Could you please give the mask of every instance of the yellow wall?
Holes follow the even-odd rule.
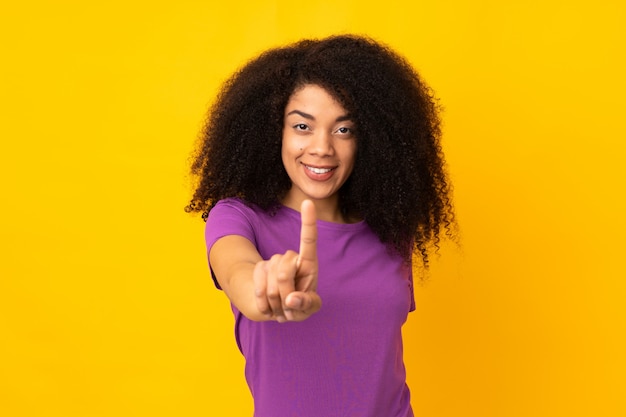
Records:
[[[429,282],[416,288],[417,310],[406,325],[406,357],[415,413],[421,416],[626,416],[625,277],[623,263],[625,225],[624,30],[626,26],[624,1],[448,1],[282,1],[251,2],[114,0],[106,2],[25,0],[1,7],[0,96],[1,251],[0,272],[0,416],[250,416],[252,406],[243,378],[243,363],[232,337],[232,319],[225,297],[212,287],[204,259],[203,222],[182,212],[189,195],[187,159],[207,107],[221,80],[249,57],[266,48],[303,37],[345,32],[367,33],[392,45],[409,57],[442,98],[445,111],[445,142],[463,236],[463,255],[449,249],[434,263]]]

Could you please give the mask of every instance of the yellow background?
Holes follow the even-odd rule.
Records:
[[[251,416],[252,405],[243,376],[243,362],[232,336],[232,318],[225,297],[212,286],[205,262],[202,220],[182,212],[189,196],[188,157],[206,111],[221,81],[248,58],[267,48],[304,37],[346,32],[365,33],[390,44],[409,58],[439,95],[445,108],[445,144],[463,236],[463,252],[445,248],[424,285],[416,286],[417,309],[405,327],[407,368],[417,416],[626,416],[626,316],[623,256],[625,227],[625,10],[623,1],[375,1],[277,1],[253,2],[112,0],[107,2],[25,0],[1,6],[0,95],[1,260],[0,265],[0,416]]]

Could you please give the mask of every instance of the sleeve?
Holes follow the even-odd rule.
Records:
[[[214,243],[221,238],[228,235],[238,235],[248,239],[256,246],[256,241],[253,224],[252,210],[246,206],[243,202],[235,199],[226,199],[218,202],[209,213],[205,228],[205,239],[207,254],[207,260],[215,286],[221,290],[209,262],[209,253]]]

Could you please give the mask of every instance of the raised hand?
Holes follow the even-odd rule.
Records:
[[[313,202],[306,200],[301,204],[301,232],[299,253],[288,251],[284,254],[276,254],[266,261],[261,261],[256,264],[253,274],[256,301],[257,307],[261,313],[280,322],[289,321],[303,321],[321,308],[321,300],[317,292],[318,267],[316,214]]]

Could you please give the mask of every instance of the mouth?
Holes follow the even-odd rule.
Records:
[[[315,167],[304,164],[303,164],[305,168],[313,173],[320,175],[328,173],[335,169],[336,169],[336,167],[330,168],[319,167]]]

